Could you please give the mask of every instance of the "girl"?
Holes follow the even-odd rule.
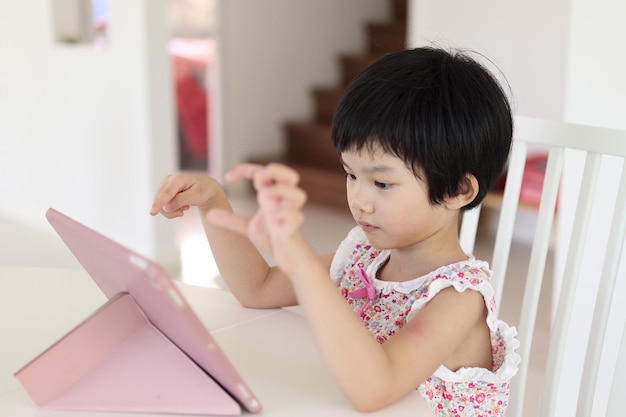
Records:
[[[300,234],[306,195],[298,186],[298,173],[283,165],[238,165],[224,177],[227,181],[250,179],[257,191],[258,211],[249,218],[233,213],[221,185],[210,177],[185,174],[168,175],[161,183],[150,214],[173,218],[181,216],[193,205],[198,208],[221,275],[236,298],[246,307],[263,308],[300,304],[324,361],[354,408],[365,412],[382,408],[417,388],[438,416],[503,416],[507,405],[510,380],[518,368],[516,330],[496,318],[488,265],[463,252],[458,240],[458,227],[461,211],[477,206],[502,172],[511,145],[512,123],[509,101],[492,74],[464,53],[431,48],[417,48],[387,55],[370,66],[350,84],[335,113],[332,136],[346,174],[348,205],[357,224],[334,253],[317,256]],[[277,266],[268,266],[257,247],[272,255]]]

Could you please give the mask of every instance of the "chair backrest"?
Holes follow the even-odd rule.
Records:
[[[617,354],[606,356],[605,338],[609,321],[618,316],[618,332],[624,332],[625,307],[616,308],[618,296],[614,297],[614,288],[626,278],[620,269],[626,231],[626,169],[623,162],[626,155],[626,131],[522,117],[516,117],[514,139],[509,162],[491,262],[496,299],[500,303],[508,264],[528,148],[542,146],[548,149],[548,158],[528,267],[528,272],[519,321],[517,325],[522,360],[519,371],[512,381],[511,396],[507,416],[517,417],[528,416],[523,410],[531,349],[543,277],[551,242],[555,217],[565,212],[574,213],[569,244],[559,246],[559,241],[555,242],[555,250],[565,250],[562,285],[558,289],[557,306],[551,321],[550,339],[541,396],[540,417],[555,416],[560,385],[572,382],[560,376],[563,369],[572,369],[582,376],[578,390],[567,392],[568,399],[576,404],[576,417],[589,416],[601,409],[602,415],[620,408],[614,404],[626,395],[626,387],[613,387],[609,406],[603,397],[603,404],[597,404],[596,385],[601,361],[611,360],[610,368],[619,370],[612,381],[622,384],[625,379],[624,361],[626,341],[622,342],[620,365],[616,367]],[[585,341],[580,339],[575,342],[587,347],[583,361],[564,364],[565,352],[568,348],[568,333],[580,324],[572,322],[573,312],[580,308],[576,295],[594,201],[597,196],[596,191],[606,193],[607,188],[618,196],[613,201],[612,218],[606,217],[607,231],[606,252],[597,260],[596,274],[581,279],[598,281],[597,293],[590,294],[592,307],[584,306],[589,315],[593,315]],[[577,154],[584,153],[584,162],[577,200],[573,206],[557,203],[565,158],[571,149]],[[473,252],[480,209],[464,213],[460,234],[461,243],[466,251]],[[616,163],[622,173],[599,185],[598,179],[601,166],[606,163],[607,158]],[[618,334],[616,345],[623,338]]]
[[[626,395],[623,394],[626,392],[626,320],[625,322],[619,349],[618,358],[612,383],[612,387],[610,391],[609,404],[606,415],[611,417],[623,415],[626,408]]]

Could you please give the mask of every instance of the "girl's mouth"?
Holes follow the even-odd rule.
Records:
[[[365,232],[373,232],[379,229],[379,228],[368,223],[364,222],[358,222],[358,224],[362,229]]]

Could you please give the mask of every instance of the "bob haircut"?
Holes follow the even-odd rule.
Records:
[[[502,174],[511,146],[513,124],[510,105],[506,95],[496,79],[487,69],[462,51],[447,51],[429,46],[389,54],[370,65],[350,83],[334,114],[332,134],[333,144],[340,152],[370,150],[378,144],[386,152],[402,159],[413,173],[427,184],[430,202],[434,205],[442,203],[447,197],[460,194],[466,174],[471,174],[477,179],[479,186],[478,195],[462,209],[477,207]]]

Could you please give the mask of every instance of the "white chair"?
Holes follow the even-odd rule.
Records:
[[[577,417],[596,415],[623,416],[626,391],[626,336],[618,335],[617,344],[622,340],[619,360],[615,353],[607,355],[605,344],[606,331],[609,323],[619,322],[618,332],[624,333],[624,307],[616,308],[617,301],[625,298],[613,295],[617,283],[621,284],[626,277],[626,266],[620,267],[626,231],[626,171],[623,161],[626,156],[626,131],[579,125],[568,123],[521,117],[516,117],[514,138],[491,263],[497,301],[500,305],[513,235],[524,168],[528,149],[540,145],[549,148],[548,160],[528,269],[519,322],[515,323],[521,344],[519,350],[522,360],[518,374],[513,378],[510,402],[507,417],[526,417],[530,415],[524,408],[531,343],[535,328],[539,298],[556,212],[562,213],[571,210],[575,213],[563,271],[563,278],[551,326],[549,349],[541,394],[539,416],[570,416],[557,410],[559,395],[563,396],[563,384],[571,384],[571,378],[561,378],[563,369],[582,373],[580,386],[566,392],[567,398],[575,404]],[[607,158],[618,163],[621,174],[602,183],[603,193],[608,187],[617,192],[611,219],[606,217],[608,239],[604,259],[597,259],[597,275],[580,277],[581,264],[585,256],[585,248],[601,165],[606,164]],[[592,307],[584,306],[593,317],[587,339],[575,341],[586,350],[580,361],[573,363],[563,363],[572,344],[568,339],[569,333],[580,324],[572,322],[573,312],[581,308],[575,293],[582,279],[599,281],[597,293],[590,296]],[[576,154],[585,153],[577,204],[571,207],[556,206],[562,179],[564,161],[572,148]],[[460,233],[461,243],[466,251],[473,252],[477,231],[480,208],[465,213]],[[609,370],[617,369],[612,376],[611,394],[596,394],[598,370],[609,361]]]

